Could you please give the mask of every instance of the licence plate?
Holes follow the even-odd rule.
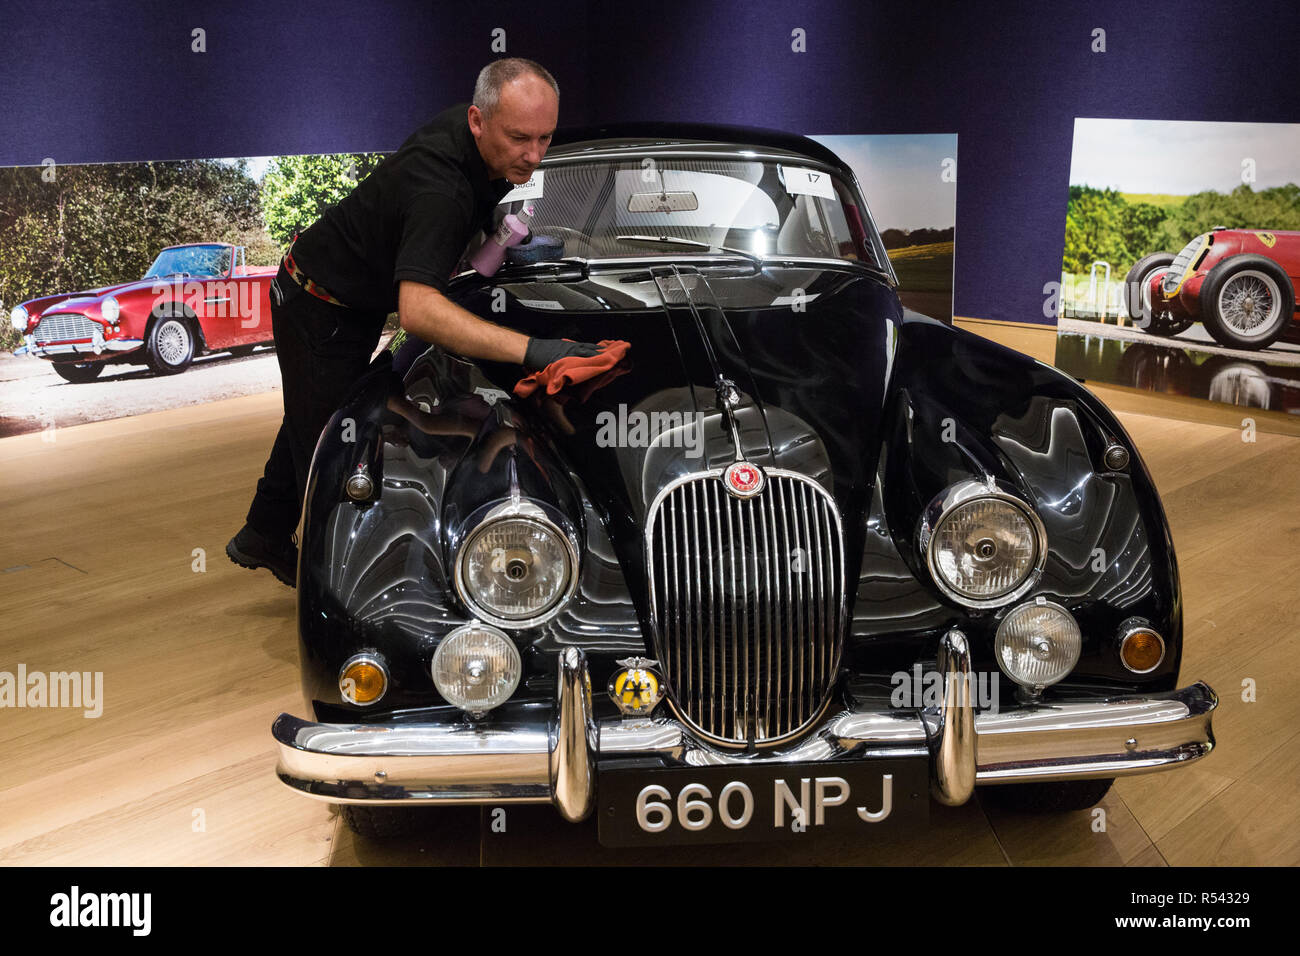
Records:
[[[634,762],[604,762],[598,765],[597,798],[599,841],[608,847],[725,843],[806,838],[810,834],[832,832],[844,837],[879,842],[924,828],[928,820],[929,760],[925,756],[825,763],[735,765],[665,769]]]

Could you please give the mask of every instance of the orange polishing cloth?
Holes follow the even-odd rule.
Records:
[[[551,363],[543,369],[520,380],[513,388],[514,395],[522,399],[533,396],[554,398],[562,404],[574,397],[584,403],[592,393],[628,370],[626,359],[631,347],[629,342],[618,340],[602,340],[596,344],[602,349],[597,355],[589,357],[566,357]]]

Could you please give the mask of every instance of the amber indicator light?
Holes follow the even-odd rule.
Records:
[[[385,690],[385,681],[383,671],[374,663],[365,660],[352,663],[344,671],[340,678],[340,688],[344,698],[358,704],[367,704],[378,700]]]
[[[1138,630],[1128,634],[1121,647],[1121,656],[1126,667],[1135,672],[1145,672],[1154,669],[1160,662],[1164,653],[1164,644],[1154,632],[1146,630]]]

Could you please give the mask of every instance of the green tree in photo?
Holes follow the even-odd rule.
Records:
[[[1156,249],[1160,240],[1160,229],[1168,214],[1166,209],[1147,203],[1129,203],[1121,198],[1120,217],[1121,236],[1126,252],[1125,260],[1122,264],[1126,272],[1136,260],[1148,254]]]
[[[277,157],[271,161],[262,183],[262,208],[268,232],[276,243],[286,247],[294,234],[305,229],[317,220],[325,210],[345,197],[387,156],[381,153],[360,154],[305,155]]]
[[[1162,247],[1174,252],[1196,236],[1209,231],[1216,226],[1266,230],[1300,230],[1300,187],[1294,184],[1254,191],[1248,184],[1241,184],[1227,194],[1205,191],[1191,195],[1180,206],[1173,208],[1161,231]]]
[[[1064,271],[1074,273],[1086,272],[1095,260],[1111,262],[1112,268],[1130,255],[1124,239],[1124,201],[1117,191],[1071,186],[1067,214]]]

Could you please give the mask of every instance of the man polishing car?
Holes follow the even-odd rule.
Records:
[[[265,567],[290,587],[296,583],[297,549],[295,538],[311,456],[322,429],[352,385],[367,369],[388,313],[398,312],[402,328],[415,337],[469,357],[513,363],[538,371],[560,358],[595,355],[596,344],[529,337],[481,319],[444,296],[452,270],[474,233],[489,224],[494,207],[513,186],[527,182],[545,154],[557,121],[559,88],[550,73],[532,60],[513,58],[494,61],[479,73],[472,103],[450,107],[412,135],[345,198],[293,241],[271,287],[272,326],[283,383],[284,417],[242,529],[226,545],[230,559],[245,568]]]

